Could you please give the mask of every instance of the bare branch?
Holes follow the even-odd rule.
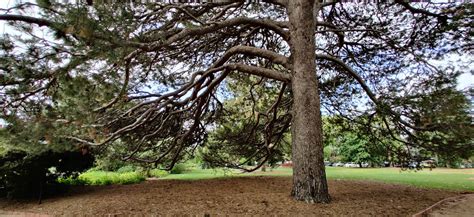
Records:
[[[238,18],[229,19],[221,22],[215,23],[209,26],[192,28],[187,28],[182,30],[178,33],[172,36],[166,40],[165,44],[170,44],[177,41],[184,39],[185,37],[202,35],[217,31],[218,30],[227,27],[235,26],[244,24],[247,25],[259,26],[267,28],[275,32],[279,35],[286,40],[289,40],[289,36],[288,32],[281,28],[283,24],[277,21],[266,19],[257,19],[245,17],[236,17]],[[158,43],[157,45],[150,47],[150,50],[153,50],[159,47],[161,47],[164,45],[162,43]]]
[[[85,140],[85,139],[78,138],[73,136],[65,136],[62,138],[68,139],[84,144],[91,146],[99,146],[102,144],[99,144]]]
[[[388,107],[384,106],[384,104],[378,100],[376,96],[370,89],[362,77],[359,76],[358,73],[353,70],[353,69],[338,58],[328,55],[321,54],[317,54],[316,57],[318,59],[323,59],[331,61],[336,63],[340,66],[344,68],[345,71],[349,73],[349,75],[353,77],[358,82],[369,97],[377,106],[387,108],[389,113],[391,113],[399,122],[408,127],[417,130],[427,130],[427,128],[419,127],[413,125],[401,119],[399,114],[398,114],[394,111]]]
[[[33,24],[36,24],[40,26],[44,26],[53,27],[54,23],[50,21],[45,19],[32,17],[28,16],[19,15],[5,14],[0,14],[0,20],[11,21],[20,21]]]
[[[230,64],[226,65],[226,68],[233,70],[235,70],[246,73],[259,76],[263,76],[264,77],[273,79],[287,83],[291,82],[291,77],[289,74],[285,74],[277,71],[265,68],[248,65],[244,64],[234,63],[235,64]]]
[[[416,8],[410,5],[407,1],[401,0],[395,0],[395,3],[397,3],[401,5],[412,13],[418,13],[430,16],[436,17],[440,19],[445,20],[448,18],[446,15],[434,13],[427,10]]]
[[[289,69],[289,59],[286,57],[277,53],[267,50],[249,46],[236,46],[231,48],[223,54],[223,55],[219,60],[215,62],[212,68],[223,64],[230,58],[234,55],[237,54],[244,54],[262,57],[270,60],[275,63],[285,66],[285,68]]]
[[[316,57],[318,59],[322,59],[331,61],[336,63],[342,67],[343,67],[345,71],[349,73],[361,86],[367,94],[372,101],[377,104],[379,104],[377,99],[375,95],[370,89],[363,79],[349,66],[346,64],[340,59],[329,55],[321,54],[317,54]]]

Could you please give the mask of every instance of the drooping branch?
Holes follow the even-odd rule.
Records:
[[[54,25],[54,23],[48,20],[42,18],[38,18],[29,16],[20,15],[4,14],[0,14],[0,20],[9,21],[20,21],[32,24],[36,24],[40,26],[44,26],[53,27]]]
[[[275,158],[281,158],[281,150],[284,142],[284,135],[288,130],[291,123],[291,104],[286,83],[283,83],[277,90],[277,83],[271,82],[266,84],[272,87],[264,87],[266,82],[258,78],[258,82],[249,84],[247,80],[242,80],[241,88],[249,85],[251,96],[250,106],[246,103],[241,105],[239,100],[235,101],[231,100],[232,104],[237,103],[239,109],[229,108],[229,114],[230,120],[225,119],[223,123],[219,125],[218,133],[212,133],[211,137],[217,142],[211,142],[210,146],[214,149],[221,150],[226,153],[238,156],[237,158],[226,159],[218,153],[220,152],[204,154],[205,161],[214,166],[225,166],[249,172],[254,171],[267,164],[270,159],[274,164]],[[246,95],[248,90],[237,90],[237,100]],[[243,127],[230,128],[226,126],[229,121]],[[268,88],[278,91],[277,93],[271,91],[272,101],[268,102],[267,101],[269,95]],[[250,114],[241,115],[242,111],[248,111],[247,109],[251,110]],[[257,165],[249,167],[248,163],[258,162]],[[258,84],[263,88],[254,89]]]
[[[359,76],[358,73],[354,71],[351,67],[346,64],[340,59],[329,55],[323,54],[316,54],[316,58],[319,59],[328,60],[333,62],[344,68],[344,70],[360,84],[363,89],[367,94],[372,101],[377,104],[380,104],[377,98],[373,92],[370,89],[362,77]]]
[[[255,75],[273,79],[287,83],[291,82],[291,77],[289,74],[285,74],[277,71],[265,68],[259,67],[243,64],[238,63],[234,63],[232,64],[225,65],[227,69],[228,68],[232,70],[235,70],[253,75]]]
[[[283,29],[284,25],[277,21],[266,19],[257,19],[245,17],[237,17],[234,18],[215,23],[210,26],[199,27],[189,28],[182,29],[179,33],[175,34],[170,37],[163,43],[159,42],[159,43],[153,46],[149,47],[150,50],[154,50],[159,47],[161,47],[165,44],[168,45],[172,43],[183,39],[189,36],[198,36],[207,34],[222,29],[226,27],[230,27],[240,25],[250,25],[264,27],[273,31],[280,35],[283,39],[288,40],[289,36],[288,32]]]
[[[210,94],[214,87],[218,85],[223,80],[227,74],[221,76],[217,78],[213,79],[212,74],[222,71],[237,71],[250,74],[269,78],[285,82],[289,82],[291,78],[289,75],[265,68],[236,63],[232,63],[221,66],[215,67],[203,72],[194,73],[188,84],[177,90],[163,95],[154,100],[141,103],[137,105],[125,112],[119,117],[125,117],[132,114],[132,112],[146,105],[155,104],[158,106],[147,110],[137,117],[133,123],[115,131],[99,143],[92,143],[83,139],[77,138],[71,136],[67,137],[76,141],[85,141],[84,143],[88,145],[100,146],[113,141],[121,135],[136,129],[145,123],[148,119],[152,117],[152,114],[165,108],[169,105],[183,106],[189,103],[195,104],[192,102],[203,96]],[[181,98],[192,90],[191,95],[184,99]],[[197,94],[202,90],[206,90],[198,96]],[[210,81],[206,79],[210,77]],[[116,119],[117,122],[120,119]]]
[[[370,89],[362,77],[358,75],[358,73],[340,59],[329,55],[321,54],[317,54],[316,57],[318,59],[322,59],[331,61],[335,63],[344,68],[345,71],[358,82],[371,100],[380,108],[388,110],[388,112],[396,118],[398,122],[399,122],[406,126],[415,130],[428,130],[427,128],[415,126],[411,124],[400,118],[400,114],[397,113],[387,106],[376,97],[376,96]]]
[[[338,28],[333,24],[328,22],[321,21],[317,21],[315,24],[316,27],[321,26],[326,27],[327,29],[327,31],[331,31],[338,36],[338,43],[341,48],[344,42],[344,31]]]
[[[439,19],[441,20],[439,21],[446,22],[447,18],[449,17],[444,14],[439,14],[431,12],[427,10],[422,9],[413,7],[409,2],[401,0],[397,0],[394,2],[401,5],[412,13],[416,14],[417,13],[435,17]]]

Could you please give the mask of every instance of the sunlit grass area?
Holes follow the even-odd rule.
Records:
[[[222,178],[226,178],[238,176],[244,174],[238,170],[224,169],[200,169],[194,168],[189,170],[188,170],[180,174],[170,174],[162,178],[163,179],[168,179],[189,180],[198,180],[203,179]]]
[[[430,171],[429,169],[417,170],[402,170],[398,168],[351,168],[329,167],[326,169],[328,179],[357,180],[379,181],[389,183],[405,184],[419,187],[457,190],[466,191],[474,191],[474,169],[451,169],[437,168]],[[168,174],[163,171],[152,171],[152,176],[162,179],[189,180],[194,180],[220,178],[227,178],[247,176],[292,176],[292,168],[283,168],[269,169],[265,172],[242,173],[240,170],[218,169],[207,169],[191,168],[179,174]],[[146,179],[143,173],[135,172],[118,173],[118,172],[89,171],[80,175],[77,182],[81,184],[97,185],[120,184],[126,184],[137,183]],[[69,183],[76,183],[70,180]]]
[[[379,181],[390,183],[394,183],[411,185],[419,187],[459,190],[465,190],[474,191],[474,169],[448,169],[440,168],[431,170],[425,169],[416,171],[414,170],[402,170],[398,168],[352,168],[328,167],[326,170],[328,179],[362,180]],[[227,177],[242,176],[255,176],[259,175],[270,176],[292,176],[292,168],[277,168],[267,172],[242,173],[235,170],[216,170],[208,169],[204,170],[200,169],[194,169],[182,174],[170,174],[163,179],[181,179],[190,180]]]
[[[327,175],[329,179],[349,179],[366,180],[381,181],[389,183],[395,183],[412,185],[417,187],[462,190],[467,190],[474,191],[474,169],[447,169],[441,168],[430,171],[429,169],[424,169],[420,171],[412,170],[407,170],[403,171],[398,168],[327,168]]]

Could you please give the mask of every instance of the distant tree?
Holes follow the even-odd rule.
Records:
[[[291,111],[277,96],[274,100],[275,108],[267,120],[270,128],[262,128],[266,148],[271,149],[283,136],[279,123],[291,118],[290,123],[294,172],[292,194],[295,199],[310,202],[330,202],[324,167],[321,110],[321,104],[327,111],[350,117],[356,117],[364,114],[376,116],[384,122],[389,135],[409,145],[414,144],[393,131],[411,132],[428,130],[406,115],[406,109],[399,102],[409,98],[417,98],[455,79],[458,72],[449,68],[442,70],[432,66],[430,60],[439,59],[452,52],[472,53],[469,18],[472,14],[472,4],[441,4],[435,3],[413,4],[402,1],[381,5],[345,5],[339,1],[275,0],[264,0],[262,4],[254,4],[241,1],[223,1],[195,4],[144,3],[108,4],[63,4],[55,1],[41,0],[38,4],[24,3],[7,10],[0,18],[11,23],[26,35],[16,37],[6,34],[1,39],[0,78],[4,117],[28,118],[24,111],[34,109],[39,114],[51,107],[56,115],[47,117],[53,125],[63,123],[69,130],[60,127],[51,137],[58,140],[66,139],[94,147],[104,146],[120,139],[130,146],[123,159],[154,163],[163,162],[170,168],[187,152],[206,142],[208,132],[220,117],[224,109],[220,97],[223,91],[219,87],[233,75],[247,76],[252,75],[265,78],[282,92],[289,91],[291,98]],[[31,24],[36,24],[55,34],[57,40],[53,41],[38,35]],[[39,12],[37,17],[23,15],[28,8],[36,8]],[[68,101],[58,103],[58,98]]]
[[[362,163],[368,163],[373,166],[378,165],[389,159],[389,150],[396,150],[400,144],[390,138],[379,136],[374,136],[375,133],[379,133],[372,127],[367,128],[365,122],[361,121],[364,124],[355,124],[350,122],[342,117],[333,116],[331,117],[325,117],[323,122],[324,130],[324,143],[326,148],[332,150],[332,155],[342,161],[347,162],[354,162],[362,166]],[[372,126],[377,125],[372,122]]]
[[[430,130],[413,133],[414,138],[424,144],[426,154],[434,155],[439,157],[449,165],[458,159],[468,159],[474,155],[474,126],[473,117],[470,113],[472,107],[472,103],[467,97],[468,93],[464,93],[455,89],[455,85],[437,90],[421,97],[417,100],[408,100],[404,102],[407,107],[409,106],[413,109],[412,118],[416,121],[417,125],[422,126]]]

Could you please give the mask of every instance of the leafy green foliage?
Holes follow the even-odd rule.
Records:
[[[379,164],[383,161],[385,156],[376,156],[374,152],[370,152],[369,142],[361,136],[356,135],[352,133],[347,133],[341,140],[339,144],[338,143],[340,153],[344,162],[354,162],[359,164],[371,162],[369,163]]]
[[[161,178],[165,177],[169,174],[167,171],[155,169],[147,171],[141,171],[131,167],[132,166],[125,166],[120,169],[116,172],[107,171],[103,171],[95,169],[91,169],[83,173],[76,177],[72,176],[63,178],[63,177],[58,178],[58,182],[63,184],[70,185],[102,185],[125,184],[132,184],[139,183],[143,181],[148,177]]]
[[[87,185],[100,185],[123,184],[132,184],[141,182],[145,180],[145,176],[139,172],[127,172],[119,173],[115,172],[99,171],[89,171],[78,176],[78,179],[83,183]]]
[[[37,153],[28,153],[24,151],[14,150],[10,150],[0,157],[0,174],[2,174],[0,178],[0,196],[15,197],[36,197],[53,193],[57,190],[57,181],[58,177],[65,177],[74,176],[93,165],[93,157],[89,154],[78,151],[58,152],[48,151]]]
[[[149,171],[147,175],[150,177],[160,178],[165,177],[170,173],[167,171],[157,169],[153,169]]]
[[[113,148],[109,148],[105,150],[104,150],[96,155],[95,167],[97,170],[110,171],[116,171],[120,169],[121,168],[129,166],[133,167],[136,166],[129,162],[122,161],[118,155],[117,150]]]
[[[19,119],[15,119],[11,118],[9,124],[4,128],[0,130],[0,149],[2,150],[0,154],[0,196],[15,197],[40,197],[44,194],[45,195],[57,193],[59,189],[57,181],[57,177],[63,177],[76,176],[81,172],[93,166],[94,158],[89,149],[85,147],[75,146],[63,140],[56,138],[51,138],[49,133],[54,127],[48,121],[26,122]]]
[[[188,169],[188,165],[187,165],[183,163],[178,163],[180,164],[176,164],[170,171],[170,174],[181,174],[187,171]]]
[[[70,177],[58,180],[62,183],[70,185],[99,185],[128,184],[134,184],[139,183],[145,180],[145,176],[139,172],[113,172],[94,170],[90,170],[80,175],[76,178]]]
[[[133,166],[131,165],[128,165],[124,166],[118,169],[117,172],[120,173],[124,173],[133,172],[137,169]]]
[[[374,166],[381,165],[383,161],[392,161],[396,159],[390,159],[390,151],[399,148],[400,145],[395,141],[388,139],[384,141],[379,140],[380,137],[374,137],[373,132],[367,131],[366,125],[360,125],[352,124],[344,118],[339,116],[327,116],[323,118],[325,153],[325,159],[334,162],[340,161],[345,162],[354,162],[359,164],[364,163],[368,163]],[[364,119],[362,116],[360,119]]]
[[[437,154],[447,162],[454,161],[458,158],[468,158],[474,156],[474,145],[473,141],[474,127],[472,120],[472,116],[469,114],[472,104],[462,92],[456,90],[453,88],[444,88],[422,97],[420,101],[413,107],[418,111],[415,115],[417,124],[429,130],[417,132],[413,137],[418,137],[423,140],[427,147],[427,151]]]

